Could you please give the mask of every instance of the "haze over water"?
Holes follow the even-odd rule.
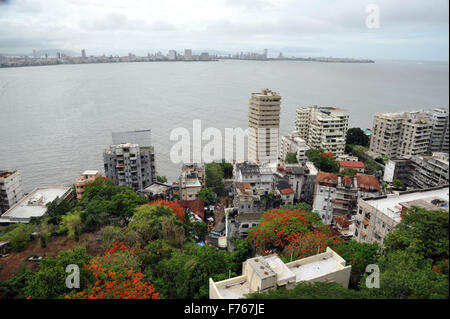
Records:
[[[37,186],[60,185],[71,185],[79,174],[88,169],[103,169],[103,150],[110,146],[112,131],[151,129],[158,175],[166,175],[170,182],[175,181],[180,172],[180,165],[171,163],[169,156],[170,149],[176,142],[169,140],[171,130],[183,126],[192,132],[192,120],[201,119],[203,130],[208,127],[227,128],[247,128],[248,103],[251,93],[266,88],[279,92],[282,97],[280,134],[286,134],[293,130],[296,107],[313,105],[343,107],[350,112],[350,127],[371,128],[374,112],[425,109],[449,106],[449,62],[378,61],[374,64],[351,64],[286,61],[220,61],[216,62],[166,62],[66,65],[0,69],[0,169],[18,169],[22,176],[23,188],[27,193]]]

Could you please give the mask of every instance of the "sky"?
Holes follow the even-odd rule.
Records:
[[[217,51],[226,53],[269,50],[269,56],[276,56],[282,51],[285,56],[312,57],[326,56],[377,59],[449,61],[449,0],[120,0],[0,0],[0,54],[30,54],[34,50],[56,49],[73,51],[78,53],[85,48],[88,55],[124,55],[130,52],[140,55],[160,51],[164,53],[171,49],[179,51],[189,48],[195,51]],[[377,10],[369,9],[369,4],[376,5]],[[368,20],[372,22],[369,27],[365,24]]]

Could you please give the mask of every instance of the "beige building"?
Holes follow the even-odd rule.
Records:
[[[295,126],[300,138],[304,139],[309,147],[316,149],[322,148],[327,152],[332,152],[339,156],[345,153],[346,134],[348,129],[348,122],[349,116],[347,111],[339,108],[329,107],[309,106],[311,107],[302,107],[297,109]]]
[[[284,286],[289,289],[294,287],[298,282],[336,282],[347,289],[351,272],[351,265],[346,266],[346,261],[327,246],[326,252],[291,262],[286,264],[275,254],[267,256],[261,256],[249,259],[243,263],[243,267],[242,276],[236,277],[218,282],[214,282],[210,277],[209,282],[209,299],[238,299],[243,298],[248,294],[256,292],[262,292],[274,289]]]
[[[206,179],[206,170],[204,165],[200,164],[185,164],[182,168],[182,172],[180,178],[180,194],[181,200],[196,200],[201,189],[205,187]]]
[[[248,137],[248,161],[256,163],[269,163],[278,161],[279,133],[281,97],[279,94],[267,89],[263,89],[261,93],[253,93],[249,102],[249,111],[248,126],[249,130]]]
[[[409,158],[415,155],[427,153],[429,147],[432,130],[432,123],[428,116],[423,112],[418,111],[387,113],[375,113],[370,146],[370,150],[378,154],[384,155],[390,158]]]
[[[85,187],[90,183],[95,181],[95,180],[99,178],[103,178],[103,175],[97,170],[86,170],[77,178],[74,184],[76,189],[77,197],[78,201],[82,199],[82,195],[85,191]]]
[[[286,136],[282,136],[281,140],[280,155],[280,160],[285,163],[286,157],[289,153],[295,153],[296,155],[297,161],[303,165],[307,162],[308,159],[306,155],[306,151],[310,149],[307,145],[305,140],[301,138],[298,132],[294,131],[290,135]]]
[[[409,208],[414,206],[431,210],[444,210],[448,212],[449,196],[449,186],[423,190],[408,191],[375,198],[360,198],[358,202],[357,214],[355,220],[356,231],[355,232],[355,239],[359,242],[365,242],[369,243],[376,242],[382,245],[387,234],[391,232],[394,228],[401,220],[401,214],[405,212]]]

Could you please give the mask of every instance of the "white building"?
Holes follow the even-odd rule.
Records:
[[[348,122],[349,116],[347,111],[339,108],[329,107],[309,106],[311,107],[302,107],[297,109],[295,126],[300,138],[304,139],[309,147],[316,149],[321,148],[327,152],[331,152],[337,155],[343,155],[345,150],[346,136],[348,128]]]
[[[18,171],[14,171],[0,170],[0,214],[5,212],[20,200],[22,199],[24,195],[22,187],[21,175]]]
[[[65,199],[70,200],[73,198],[72,189],[68,187],[56,186],[51,186],[49,187],[45,187],[37,188],[13,206],[0,217],[0,223],[28,223],[32,217],[41,217],[46,213],[48,204],[55,200],[61,201]]]
[[[282,162],[286,162],[286,157],[288,153],[295,153],[298,162],[304,165],[308,159],[306,155],[306,151],[310,149],[307,145],[305,140],[301,138],[298,132],[294,131],[290,135],[286,136],[282,136],[281,140],[280,155],[280,159]]]
[[[415,206],[415,207],[424,208],[428,210],[442,210],[449,211],[449,187],[447,186],[430,189],[409,191],[394,194],[375,198],[359,198],[356,219],[356,224],[355,239],[359,242],[365,242],[370,243],[375,242],[383,244],[385,238],[401,220],[401,214],[406,212],[408,208]]]
[[[260,163],[265,163],[278,162],[280,113],[281,97],[279,94],[267,89],[263,89],[261,93],[253,93],[249,102],[249,107],[248,126],[249,130],[248,137],[248,158],[249,162]]]
[[[351,266],[346,264],[345,260],[327,246],[326,252],[291,262],[285,264],[277,255],[261,256],[249,259],[243,263],[243,268],[242,275],[215,283],[210,277],[209,282],[209,299],[240,299],[251,293],[268,291],[284,286],[288,289],[293,288],[298,282],[334,282],[348,288],[351,271]]]

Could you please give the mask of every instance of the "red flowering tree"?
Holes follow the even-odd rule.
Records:
[[[322,236],[327,237],[328,235],[321,232],[321,223],[316,215],[306,211],[296,209],[292,210],[284,209],[273,209],[264,213],[259,225],[250,230],[248,240],[253,241],[258,251],[264,254],[275,252],[281,253],[288,245],[291,245],[290,250],[294,249],[293,242],[299,243],[303,236],[310,233],[317,234],[315,240]]]
[[[159,299],[159,293],[156,292],[152,284],[144,280],[144,274],[136,269],[127,260],[127,258],[136,254],[137,250],[129,248],[122,243],[113,243],[109,249],[102,256],[92,259],[89,265],[83,265],[86,269],[92,272],[95,282],[86,284],[86,288],[82,291],[65,297],[69,299]]]
[[[152,205],[158,205],[171,208],[171,209],[175,215],[176,214],[181,221],[184,222],[184,212],[182,208],[179,204],[175,202],[171,202],[163,200],[157,200],[153,202],[148,205],[154,206]]]

